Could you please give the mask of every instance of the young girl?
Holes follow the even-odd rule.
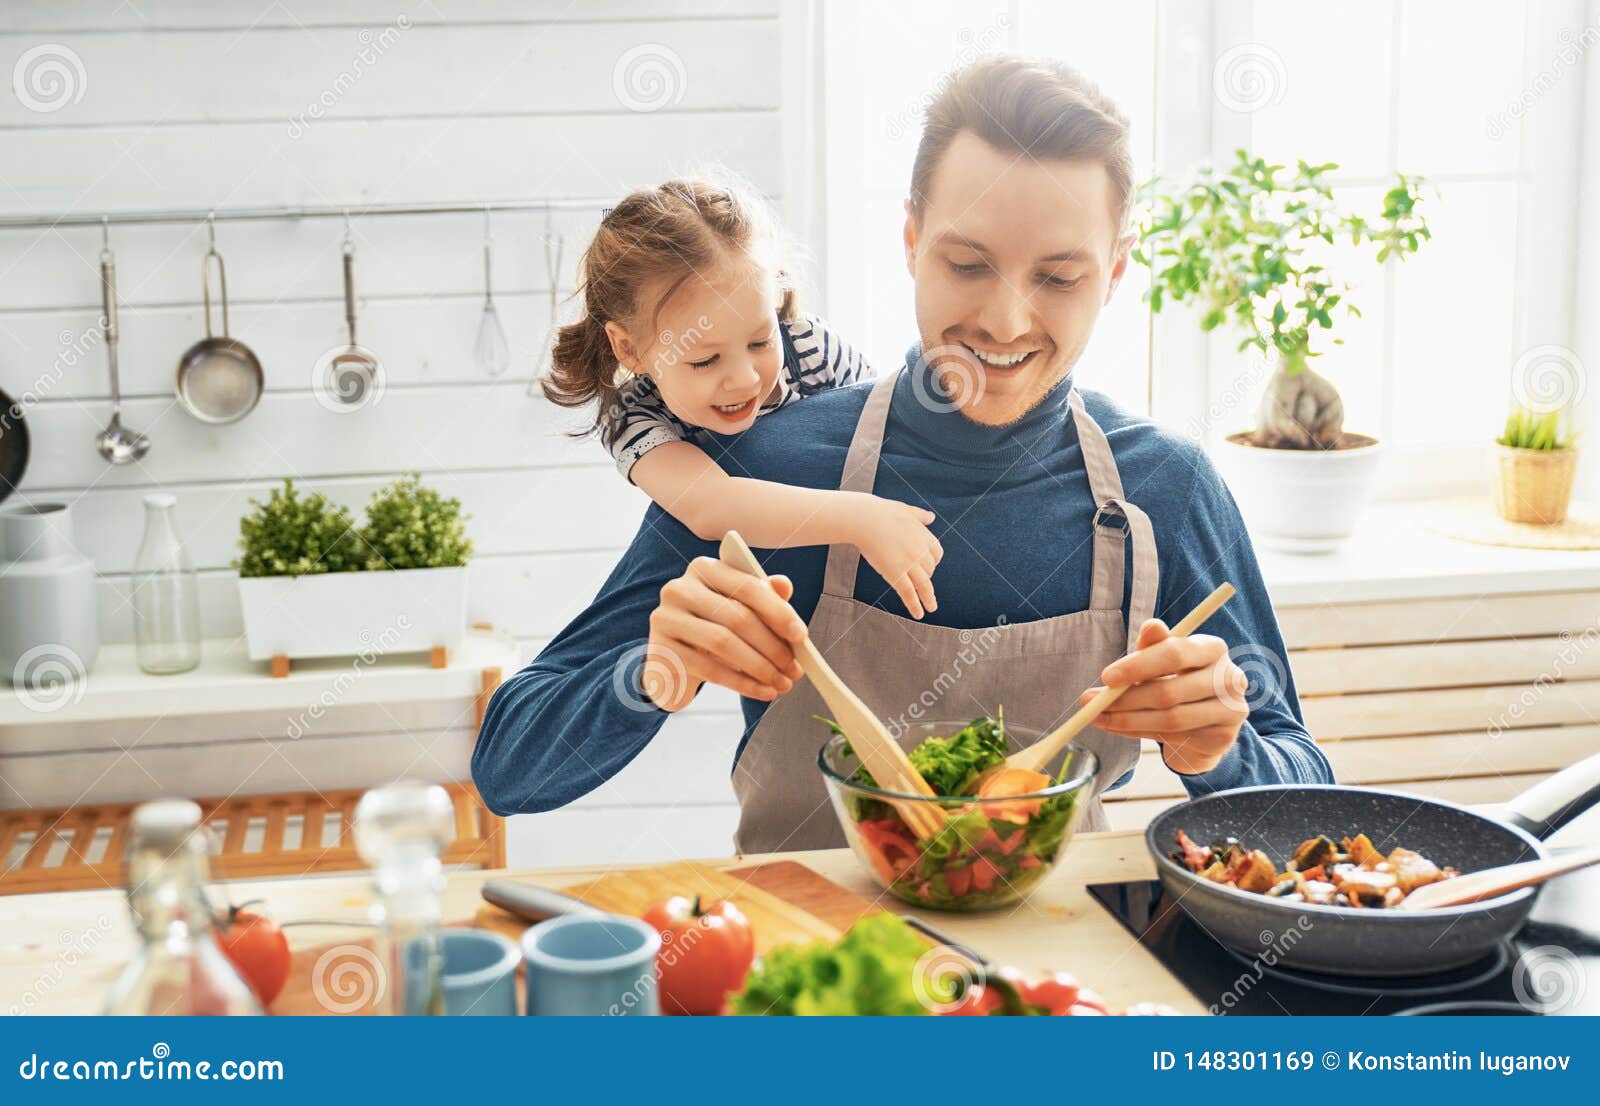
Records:
[[[562,407],[597,406],[594,426],[624,475],[703,540],[717,540],[734,528],[759,549],[852,543],[898,594],[914,619],[937,608],[930,577],[943,551],[929,529],[934,514],[905,503],[859,493],[803,488],[727,475],[705,451],[717,435],[737,435],[763,416],[821,390],[852,384],[868,375],[864,361],[817,320],[797,313],[793,286],[778,261],[779,239],[760,202],[741,189],[695,180],[670,180],[657,188],[631,193],[607,213],[580,264],[584,318],[560,329],[544,394]]]

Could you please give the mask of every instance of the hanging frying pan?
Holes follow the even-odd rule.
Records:
[[[206,336],[188,349],[180,359],[176,374],[176,393],[188,413],[203,422],[218,425],[236,422],[248,415],[259,402],[264,386],[264,371],[254,352],[243,342],[230,336],[228,295],[223,259],[216,249],[213,229],[211,246],[203,260],[203,298],[205,314]],[[214,259],[220,285],[221,335],[214,334],[212,328],[210,285],[210,267]]]
[[[15,403],[4,390],[0,390],[0,502],[4,501],[21,482],[29,459],[30,447],[29,435],[21,404]]]

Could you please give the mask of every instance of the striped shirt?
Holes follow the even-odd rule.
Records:
[[[777,396],[760,407],[758,417],[820,391],[846,386],[873,376],[864,358],[829,329],[821,319],[810,315],[779,326],[783,347],[783,363],[777,378]],[[620,472],[627,478],[635,462],[651,450],[669,442],[686,440],[705,447],[714,440],[710,432],[680,420],[667,407],[654,380],[643,375],[629,380],[620,390],[617,401],[620,413],[608,445]]]

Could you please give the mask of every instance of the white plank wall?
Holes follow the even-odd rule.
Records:
[[[315,400],[311,366],[343,339],[337,220],[219,224],[216,241],[227,262],[233,331],[262,357],[268,390],[256,412],[234,427],[203,427],[172,401],[176,358],[205,328],[199,304],[204,227],[148,226],[113,230],[120,285],[125,423],[151,435],[154,448],[140,466],[107,468],[91,444],[108,411],[105,362],[97,332],[99,230],[0,231],[0,386],[28,397],[33,455],[21,498],[74,503],[79,543],[100,570],[105,639],[128,640],[127,580],[142,529],[142,495],[159,486],[178,495],[180,524],[200,571],[207,634],[239,632],[232,573],[239,514],[285,475],[355,508],[397,472],[416,469],[473,514],[472,614],[516,634],[530,655],[587,603],[634,530],[645,501],[617,478],[596,443],[565,438],[575,418],[524,392],[548,333],[543,215],[496,216],[495,298],[515,352],[512,372],[491,382],[470,358],[482,302],[479,216],[355,220],[361,341],[382,356],[388,385],[377,405],[334,414]],[[54,112],[32,112],[14,95],[0,96],[0,215],[184,207],[425,202],[548,197],[608,198],[707,162],[726,162],[774,198],[785,194],[783,56],[777,0],[467,0],[302,2],[37,0],[0,5],[0,63],[47,42],[66,47],[82,62],[82,97]],[[384,770],[464,777],[473,733],[454,720],[341,711],[297,742],[259,716],[208,720],[209,735],[186,728],[0,734],[0,778],[33,805],[212,790],[219,761],[252,791],[371,784]],[[644,860],[727,852],[734,816],[727,772],[740,726],[733,696],[709,692],[616,780],[567,811],[513,819],[510,848],[515,865]],[[630,112],[613,85],[618,58],[645,43],[666,48],[682,63],[681,97],[654,112]],[[548,223],[569,239],[559,288],[570,291],[577,254],[599,216],[598,208],[560,214]],[[348,79],[363,45],[379,55]]]

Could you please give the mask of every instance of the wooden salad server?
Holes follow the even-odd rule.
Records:
[[[881,789],[932,797],[933,791],[879,719],[838,676],[808,636],[794,646],[797,659],[805,675],[810,678],[834,716],[834,721],[849,738],[852,749]],[[936,804],[906,802],[895,804],[905,822],[922,840],[944,827],[945,815]],[[764,581],[769,578],[740,534],[730,529],[720,543],[720,560]]]
[[[1395,909],[1420,910],[1465,904],[1499,896],[1600,862],[1600,842],[1561,855],[1486,869],[1416,887],[1395,905]]]
[[[1005,761],[981,773],[965,788],[968,793],[977,794],[988,780],[1010,768],[1042,773],[1067,744],[1122,695],[1129,685],[1107,687],[1077,711],[1057,729],[1033,744],[1008,756]],[[1172,628],[1171,637],[1178,638],[1189,636],[1236,593],[1231,583],[1223,582]]]

